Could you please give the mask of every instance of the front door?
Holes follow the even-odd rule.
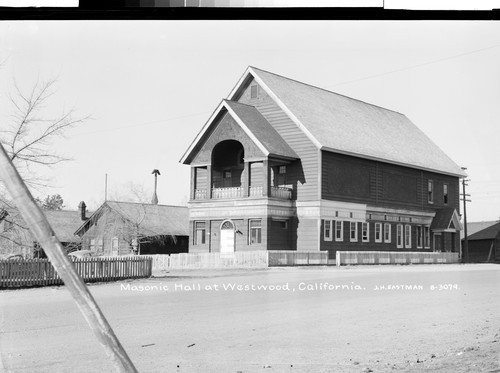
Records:
[[[234,254],[235,244],[235,228],[233,222],[229,220],[226,220],[222,222],[220,230],[220,256],[230,256]]]
[[[442,250],[442,236],[439,232],[439,234],[435,233],[434,236],[434,251],[437,252],[441,252]]]

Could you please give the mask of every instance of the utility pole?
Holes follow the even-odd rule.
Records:
[[[152,199],[152,204],[158,205],[157,188],[157,176],[161,174],[160,173],[158,169],[154,169],[152,173],[155,177],[155,180],[154,191]]]
[[[467,194],[466,191],[465,187],[468,186],[467,182],[471,180],[464,177],[462,180],[463,191],[462,196],[463,205],[464,221],[464,241],[462,253],[462,262],[466,263],[469,259],[468,246],[467,223],[466,206],[466,202],[470,202],[472,201],[466,197],[470,197],[470,194]],[[466,171],[466,168],[462,166],[462,170]]]

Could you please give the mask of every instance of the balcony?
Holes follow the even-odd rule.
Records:
[[[225,199],[244,198],[244,188],[240,187],[227,187],[223,188],[212,188],[212,193],[211,199]],[[292,199],[292,189],[285,187],[278,187],[270,186],[270,197],[281,199],[290,200]],[[248,197],[264,197],[264,188],[261,186],[249,186]],[[194,200],[204,200],[208,199],[207,190],[205,189],[196,189],[194,195]]]

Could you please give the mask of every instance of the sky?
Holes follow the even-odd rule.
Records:
[[[188,202],[190,166],[180,164],[179,160],[222,99],[226,98],[249,65],[403,113],[459,165],[467,168],[469,179],[467,190],[471,195],[467,210],[468,221],[497,220],[500,215],[500,23],[488,21],[5,21],[0,23],[0,120],[8,121],[11,110],[7,98],[14,90],[14,82],[22,89],[30,89],[36,81],[57,78],[57,91],[51,98],[50,110],[75,107],[77,115],[93,117],[52,142],[51,147],[72,160],[41,171],[50,181],[50,188],[33,193],[40,196],[59,193],[63,198],[67,209],[76,209],[80,201],[84,200],[90,210],[95,210],[104,201],[106,173],[108,199],[129,199],[138,194],[150,200],[154,183],[153,169],[159,169],[158,196],[160,204],[180,205]]]

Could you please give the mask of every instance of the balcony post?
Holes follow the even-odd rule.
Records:
[[[263,161],[263,186],[262,195],[265,197],[270,196],[270,173],[269,162],[267,159]]]
[[[191,200],[195,200],[196,198],[196,187],[197,189],[196,182],[196,176],[197,168],[195,167],[191,167],[191,184],[190,182],[191,188],[191,193],[190,198]]]
[[[250,175],[250,162],[249,162],[244,161],[244,168],[241,177],[242,197],[244,197],[244,198],[249,196]]]
[[[207,165],[207,182],[206,195],[206,199],[211,199],[212,197],[212,167],[211,165]]]

